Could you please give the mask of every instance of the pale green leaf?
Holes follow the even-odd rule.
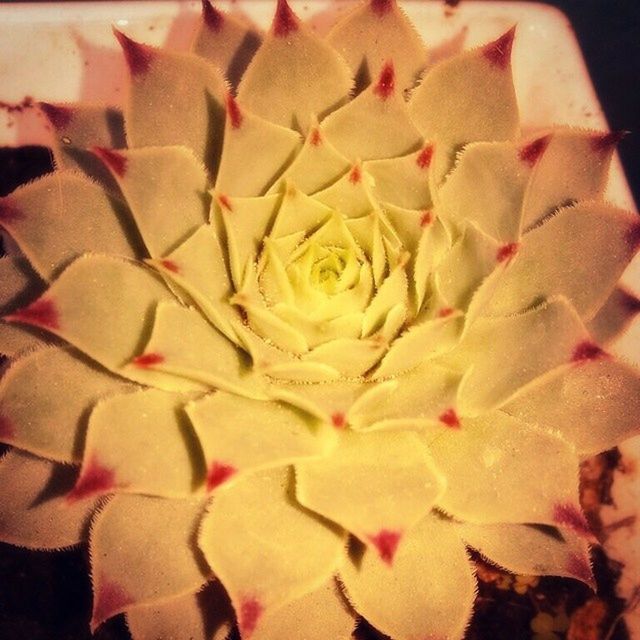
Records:
[[[380,631],[398,640],[409,640],[444,637],[450,640],[462,640],[473,609],[476,592],[476,581],[464,545],[452,523],[441,520],[436,515],[428,515],[401,539],[392,565],[385,564],[372,549],[354,549],[354,558],[345,564],[340,573],[349,599],[355,609]]]
[[[347,217],[354,218],[367,214],[378,207],[377,201],[372,192],[373,184],[373,179],[364,171],[360,162],[356,162],[351,168],[332,184],[313,194],[313,198]]]

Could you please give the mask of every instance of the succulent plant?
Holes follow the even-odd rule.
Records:
[[[3,317],[0,341],[10,363],[0,383],[0,440],[12,446],[0,462],[0,539],[33,549],[60,549],[88,540],[94,593],[92,628],[125,611],[132,638],[225,638],[236,622],[242,639],[347,639],[359,615],[396,640],[460,639],[471,617],[477,585],[468,548],[517,574],[566,576],[593,585],[588,546],[594,540],[579,503],[578,467],[581,457],[609,448],[635,432],[640,400],[639,373],[605,349],[639,304],[616,283],[640,244],[640,221],[602,199],[616,134],[560,128],[521,138],[510,60],[514,29],[492,42],[441,61],[425,71],[425,45],[394,0],[371,0],[348,11],[322,40],[281,0],[265,37],[206,2],[191,54],[157,49],[116,32],[131,74],[124,115],[89,105],[41,104],[56,133],[55,171],[15,191],[0,203],[0,224],[17,245],[0,261]]]

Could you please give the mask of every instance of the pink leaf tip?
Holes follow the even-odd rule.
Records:
[[[240,634],[243,639],[250,637],[256,629],[259,620],[264,612],[264,607],[256,598],[248,598],[241,601],[238,614],[238,623]]]
[[[275,36],[280,38],[284,38],[297,31],[299,27],[299,20],[289,5],[287,0],[278,0],[275,14],[272,26],[272,31]]]
[[[515,26],[494,41],[487,44],[483,47],[482,52],[491,65],[503,70],[509,66],[516,27]]]
[[[521,160],[531,167],[533,167],[543,155],[547,148],[551,139],[551,135],[546,135],[526,144],[525,146],[521,147],[518,154],[520,159]]]
[[[140,355],[133,358],[131,362],[134,366],[144,369],[151,368],[156,365],[163,363],[166,360],[162,354],[153,352],[145,353]]]
[[[568,528],[572,530],[578,535],[590,540],[595,540],[592,530],[582,510],[576,505],[567,502],[554,505],[553,512],[553,519],[557,526]]]
[[[160,262],[161,266],[168,271],[176,274],[180,273],[180,268],[176,262],[172,260],[168,259],[162,259]]]
[[[218,461],[213,461],[208,467],[206,479],[206,488],[209,493],[231,478],[237,471],[237,469],[231,465],[226,464]]]
[[[0,414],[0,441],[4,442],[8,442],[12,441],[15,436],[15,430],[14,426],[12,422],[6,415]]]
[[[220,194],[216,194],[216,199],[221,208],[226,210],[230,212],[234,210],[230,199],[227,195],[219,193]]]
[[[214,7],[209,0],[202,0],[202,14],[204,23],[210,30],[216,33],[220,32],[223,26],[224,20],[224,14]]]
[[[392,10],[395,4],[395,0],[370,0],[370,7],[373,13],[379,17],[382,17],[388,13]]]
[[[437,317],[442,318],[446,318],[452,315],[454,311],[455,310],[451,307],[443,307],[438,311],[437,316]]]
[[[67,503],[73,503],[86,498],[97,495],[111,492],[116,487],[115,474],[113,470],[101,464],[94,455],[83,468],[73,489],[66,496]]]
[[[573,576],[580,580],[592,588],[595,588],[594,578],[591,566],[586,558],[575,554],[570,555],[565,569]]]
[[[337,411],[332,414],[331,418],[331,422],[333,426],[337,429],[344,429],[347,423],[345,415],[343,412]]]
[[[360,165],[356,163],[352,168],[349,174],[349,181],[355,185],[361,182],[362,178],[362,171]]]
[[[19,309],[10,314],[4,316],[4,320],[11,322],[19,322],[42,328],[49,330],[56,330],[60,328],[59,319],[59,314],[55,304],[50,298],[40,298],[24,308]]]
[[[438,418],[441,423],[450,428],[457,429],[461,428],[461,422],[459,417],[457,413],[454,408],[448,408],[440,414]]]
[[[93,147],[91,152],[99,158],[112,173],[119,177],[123,177],[126,174],[128,161],[127,157],[123,154],[115,150],[102,147]]]
[[[497,262],[507,262],[514,258],[518,251],[520,247],[520,243],[507,243],[498,248],[496,255]]]
[[[427,210],[423,211],[420,217],[420,226],[424,228],[425,227],[429,226],[433,221],[433,212],[430,210]]]
[[[134,603],[134,598],[120,585],[101,576],[96,590],[94,594],[93,612],[91,622],[91,629],[93,633],[98,626],[111,617],[121,612],[130,604]]]
[[[24,218],[24,213],[13,203],[11,199],[7,197],[0,200],[0,224],[10,224]]]
[[[72,107],[60,105],[57,105],[45,102],[40,102],[39,107],[56,130],[63,130],[69,125],[74,115],[74,111]]]
[[[595,134],[591,139],[591,146],[594,151],[600,153],[610,153],[620,142],[623,139],[628,135],[628,131],[618,131],[616,132],[610,132]]]
[[[390,97],[395,92],[395,73],[394,66],[392,61],[387,61],[382,68],[377,83],[374,88],[374,93],[384,101]]]
[[[385,529],[381,529],[377,534],[368,537],[369,541],[375,546],[381,559],[387,564],[391,566],[397,550],[398,545],[402,537],[402,532]]]
[[[234,96],[230,93],[228,93],[226,99],[226,110],[228,119],[230,124],[233,129],[238,129],[241,127],[243,120],[243,116],[239,105],[237,101]]]
[[[640,222],[637,222],[631,226],[626,235],[626,240],[630,248],[634,251],[638,251],[640,248]]]
[[[606,353],[600,346],[588,340],[586,340],[579,343],[574,349],[571,357],[571,361],[577,363],[594,360],[604,357]]]
[[[113,32],[121,46],[128,66],[132,76],[136,76],[144,74],[148,71],[155,56],[154,49],[148,45],[136,42],[114,27]]]
[[[434,150],[434,146],[431,144],[427,144],[419,153],[416,160],[417,165],[422,169],[426,169],[430,167],[432,161]]]
[[[314,127],[310,133],[309,141],[312,146],[317,147],[322,144],[322,135],[318,127]]]

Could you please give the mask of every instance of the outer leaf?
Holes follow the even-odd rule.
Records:
[[[399,88],[403,91],[412,88],[418,76],[426,64],[426,53],[424,45],[417,31],[394,0],[370,0],[351,10],[334,26],[327,38],[349,64],[353,74],[358,76],[359,83],[367,83],[373,78],[377,77],[385,63],[390,59],[394,60],[397,70]]]
[[[321,124],[321,131],[341,153],[352,161],[385,158],[402,155],[415,150],[422,145],[422,138],[412,122],[400,88],[396,86],[395,72],[393,64],[390,60],[384,66],[373,84],[351,101],[325,118]]]
[[[312,514],[305,511],[293,501],[291,494],[292,475],[287,467],[249,475],[220,490],[202,523],[199,536],[199,544],[207,560],[229,593],[237,616],[241,634],[245,639],[259,626],[261,615],[317,589],[333,575],[341,559],[344,541],[342,535]]]
[[[226,93],[225,81],[220,71],[209,62],[195,55],[162,50],[135,42],[116,30],[116,35],[122,46],[130,73],[129,99],[125,109],[126,134],[130,147],[179,145],[189,147],[199,160],[215,173],[222,141],[224,122],[224,97]]]
[[[567,504],[578,505],[578,458],[572,446],[559,436],[531,427],[500,412],[491,412],[479,418],[463,418],[459,429],[449,429],[437,436],[429,438],[429,446],[438,469],[447,479],[447,487],[438,504],[458,519],[480,523],[508,522],[515,523],[529,522],[556,524],[558,509]],[[539,464],[540,459],[545,461],[544,467]]]
[[[0,540],[14,545],[35,549],[59,549],[76,545],[85,539],[87,525],[95,505],[92,497],[69,505],[63,496],[72,486],[77,474],[76,468],[65,467],[14,449],[0,458]]]
[[[213,581],[200,591],[165,600],[152,604],[133,607],[126,613],[127,625],[134,640],[226,640],[232,629],[233,614],[225,592],[219,581]]]
[[[186,410],[201,443],[208,471],[207,489],[212,490],[238,472],[284,465],[302,459],[319,455],[327,448],[329,441],[316,419],[280,402],[251,400],[223,392],[219,392],[196,401],[187,406]]]
[[[207,176],[203,166],[188,148],[164,146],[117,151],[106,149],[95,149],[96,153],[111,171],[127,202],[150,255],[154,257],[164,256],[182,242],[199,226],[205,222],[208,212],[205,196],[207,189]]]
[[[604,304],[591,319],[587,326],[590,333],[599,344],[605,345],[613,342],[624,334],[640,311],[640,301],[637,296],[622,287],[616,287]]]
[[[252,636],[252,640],[272,640],[276,638],[286,639],[303,638],[307,640],[351,640],[355,624],[354,613],[348,605],[336,581],[332,578],[321,587],[290,603],[268,615],[263,619]]]
[[[90,545],[94,594],[93,611],[91,625],[93,630],[107,619],[136,605],[191,593],[208,580],[210,574],[193,545],[193,536],[204,505],[201,500],[175,500],[129,495],[119,495],[114,497],[93,522]]]
[[[555,131],[551,136],[547,147],[536,166],[527,189],[523,206],[523,222],[525,227],[531,227],[557,208],[577,201],[597,199],[604,193],[612,154],[619,139],[618,135],[587,131],[566,129]]]
[[[447,638],[451,640],[461,640],[472,612],[476,589],[476,582],[462,541],[458,538],[454,525],[429,515],[410,531],[399,546],[393,565],[389,567],[369,548],[356,558],[346,563],[340,574],[349,598],[356,610],[382,632],[398,640],[411,640],[427,638]]]
[[[606,357],[600,357],[568,365],[549,372],[519,394],[503,407],[504,411],[530,424],[558,430],[565,437],[574,444],[580,453],[593,454],[611,447],[637,432],[638,420],[640,413],[640,374],[633,367]]]
[[[34,302],[5,318],[43,328],[63,338],[112,371],[119,371],[122,365],[131,359],[140,348],[140,342],[148,329],[150,317],[158,301],[173,299],[170,293],[155,274],[135,263],[109,256],[87,255],[79,258],[65,270],[44,295]]]
[[[588,344],[589,338],[583,325],[570,305],[563,298],[557,298],[544,305],[522,314],[505,318],[479,319],[471,327],[452,355],[454,360],[462,366],[470,367],[459,389],[459,407],[462,414],[477,415],[503,404],[521,388],[536,378],[559,365],[570,361],[580,354],[581,345]]]
[[[328,457],[298,462],[296,468],[296,496],[303,505],[339,524],[377,550],[383,560],[391,565],[398,544],[406,533],[430,510],[444,488],[444,481],[435,470],[426,449],[417,435],[409,433],[382,433],[358,434],[347,431],[340,438],[336,447]]]
[[[638,216],[599,202],[589,202],[562,209],[556,215],[524,236],[521,249],[511,268],[502,281],[492,300],[489,313],[496,315],[504,315],[527,308],[538,300],[556,295],[566,296],[573,304],[580,315],[588,320],[603,305],[628,263],[640,247],[640,223]],[[577,256],[588,256],[588,259],[576,259]]]
[[[0,261],[0,315],[4,315],[27,301],[29,297],[40,294],[44,289],[44,285],[30,267],[27,260],[21,257],[1,256]],[[13,325],[0,318],[0,354],[10,357],[15,357],[20,353],[36,346],[50,338],[47,333],[36,327],[32,327]]]
[[[316,35],[295,16],[285,0],[279,0],[271,29],[250,64],[239,85],[238,94],[240,101],[256,114],[275,123],[306,132],[310,125],[310,114],[323,114],[345,101],[351,87],[351,76],[347,66],[333,48]],[[281,73],[280,69],[287,69],[287,73]]]
[[[0,430],[1,440],[53,460],[63,462],[81,462],[85,437],[87,416],[96,401],[104,396],[128,389],[128,383],[89,363],[68,349],[46,348],[29,354],[14,363],[0,381],[0,423],[5,426]]]
[[[172,497],[187,497],[203,485],[204,479],[204,463],[200,446],[182,410],[186,397],[153,389],[108,398],[97,404],[90,416],[82,469],[72,495],[75,500],[80,496],[117,491]]]
[[[233,97],[227,96],[227,115],[224,136],[224,143],[220,160],[220,165],[215,184],[216,190],[229,196],[259,196],[264,194],[275,179],[291,161],[300,146],[300,135],[296,132],[255,115],[237,103]],[[262,153],[265,149],[269,150],[268,154]],[[249,163],[251,170],[246,170]]]
[[[224,13],[220,11],[208,0],[202,0],[202,18],[195,34],[191,49],[198,55],[209,60],[221,70],[234,87],[238,84],[248,64],[260,45],[261,38],[256,29],[246,23],[242,16],[237,16]]]
[[[105,251],[126,257],[136,257],[139,253],[135,238],[127,227],[128,221],[122,218],[114,202],[93,182],[78,174],[60,171],[49,174],[38,180],[19,188],[10,195],[0,201],[0,224],[7,229],[43,279],[50,280],[80,254],[91,251],[98,252]]]
[[[425,138],[435,142],[434,176],[437,183],[446,175],[453,161],[455,152],[470,142],[512,140],[518,132],[518,110],[511,72],[510,56],[514,33],[513,28],[495,41],[445,60],[432,67],[412,95],[409,105],[415,123]]]
[[[568,531],[557,532],[557,530],[517,524],[509,524],[477,525],[469,523],[464,523],[458,526],[459,535],[470,545],[488,559],[514,573],[521,575],[553,575],[571,577],[582,581],[594,589],[595,585],[590,563],[588,545],[585,541]]]

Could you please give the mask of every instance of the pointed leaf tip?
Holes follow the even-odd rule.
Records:
[[[455,429],[459,429],[461,426],[460,418],[454,408],[448,408],[440,414],[438,420],[446,426]]]
[[[628,232],[626,239],[628,243],[632,250],[636,251],[640,249],[640,221],[631,227]]]
[[[273,22],[272,27],[272,31],[275,36],[283,39],[299,29],[299,20],[289,5],[287,0],[278,0]]]
[[[594,360],[605,357],[607,355],[605,351],[595,343],[587,340],[579,343],[573,350],[571,361],[577,363]]]
[[[391,566],[397,550],[398,545],[402,537],[402,533],[403,532],[385,529],[381,529],[377,534],[368,537],[369,541],[375,546],[382,561]]]
[[[150,353],[145,353],[135,357],[131,361],[132,364],[140,368],[150,368],[155,365],[163,363],[165,359],[163,355],[159,353],[149,352]]]
[[[180,273],[180,268],[176,262],[172,260],[168,259],[164,259],[159,262],[165,269],[171,272],[176,274]]]
[[[432,160],[434,151],[434,147],[432,144],[428,144],[422,149],[417,157],[416,162],[418,166],[422,169],[426,169],[430,167]]]
[[[590,540],[595,540],[592,530],[582,510],[577,506],[567,502],[554,505],[553,512],[553,519],[556,525],[570,529],[583,538]]]
[[[230,212],[234,210],[230,199],[227,195],[223,194],[216,194],[216,199],[220,207]]]
[[[112,149],[100,147],[93,147],[91,150],[93,154],[97,156],[105,165],[112,172],[119,177],[123,177],[126,173],[127,169],[127,160],[126,156]]]
[[[89,461],[82,471],[74,487],[66,496],[67,503],[73,503],[88,497],[109,492],[116,486],[115,475],[113,469],[108,468],[101,464],[94,455]]]
[[[573,553],[569,558],[567,563],[566,570],[571,574],[592,588],[595,588],[595,584],[592,569],[588,561],[583,557]]]
[[[424,228],[430,225],[433,221],[433,212],[430,210],[425,210],[421,215],[419,223],[420,223],[420,226]]]
[[[331,422],[333,426],[337,429],[344,429],[346,425],[346,418],[344,413],[339,411],[332,414],[331,418]]]
[[[378,81],[374,89],[374,93],[383,100],[387,99],[395,92],[395,73],[394,66],[392,61],[387,61],[382,68],[380,74]]]
[[[551,135],[546,135],[531,142],[522,147],[519,151],[519,158],[524,162],[531,167],[535,166],[535,165],[545,152],[551,139]]]
[[[349,174],[349,181],[355,185],[361,182],[362,178],[362,173],[360,165],[356,163],[352,168]]]
[[[448,317],[454,313],[454,309],[451,307],[444,307],[438,310],[437,316],[440,318],[444,318]]]
[[[222,29],[224,21],[224,14],[213,6],[209,0],[202,0],[202,14],[205,25],[213,32],[218,33]]]
[[[94,600],[93,613],[91,621],[91,629],[93,633],[106,620],[122,610],[128,605],[134,602],[134,598],[127,593],[125,589],[116,583],[104,578],[99,583],[99,589],[94,595]]]
[[[121,46],[131,73],[134,76],[143,74],[147,72],[154,58],[154,52],[152,47],[141,43],[136,42],[114,27],[113,32]]]
[[[496,258],[497,262],[505,262],[509,261],[514,258],[518,251],[520,247],[520,243],[515,242],[506,244],[499,247],[496,254]]]
[[[312,146],[317,147],[321,145],[322,141],[322,135],[318,127],[315,127],[311,130],[309,139]]]
[[[13,439],[15,434],[15,429],[13,424],[9,418],[2,414],[0,414],[0,441],[6,442]]]
[[[255,630],[259,620],[262,616],[264,612],[264,607],[256,598],[247,598],[241,602],[238,614],[238,622],[241,638],[245,640],[251,636]]]
[[[370,0],[370,7],[373,13],[379,17],[382,17],[388,13],[392,10],[395,4],[395,0]]]
[[[228,93],[226,99],[226,106],[227,116],[231,125],[232,129],[238,129],[241,127],[243,120],[243,116],[238,103],[234,96],[230,93]]]
[[[29,305],[3,317],[5,321],[24,323],[50,330],[55,330],[59,329],[59,314],[55,304],[50,298],[40,298]]]
[[[73,118],[74,114],[73,108],[67,106],[57,105],[45,102],[39,102],[38,104],[40,109],[45,115],[54,128],[58,130],[65,129],[70,123]]]
[[[594,135],[591,140],[591,146],[595,152],[601,152],[605,153],[611,151],[630,133],[626,131],[618,131],[616,132],[608,132]]]
[[[511,52],[515,34],[516,27],[514,26],[504,34],[494,41],[489,43],[484,46],[482,51],[485,58],[494,66],[500,69],[506,69],[509,65],[511,57]]]
[[[24,216],[23,212],[14,205],[9,198],[4,198],[0,203],[0,224],[9,224],[20,219]]]
[[[208,468],[206,480],[206,488],[209,493],[231,478],[237,471],[237,469],[231,465],[226,464],[218,461],[213,461]]]

